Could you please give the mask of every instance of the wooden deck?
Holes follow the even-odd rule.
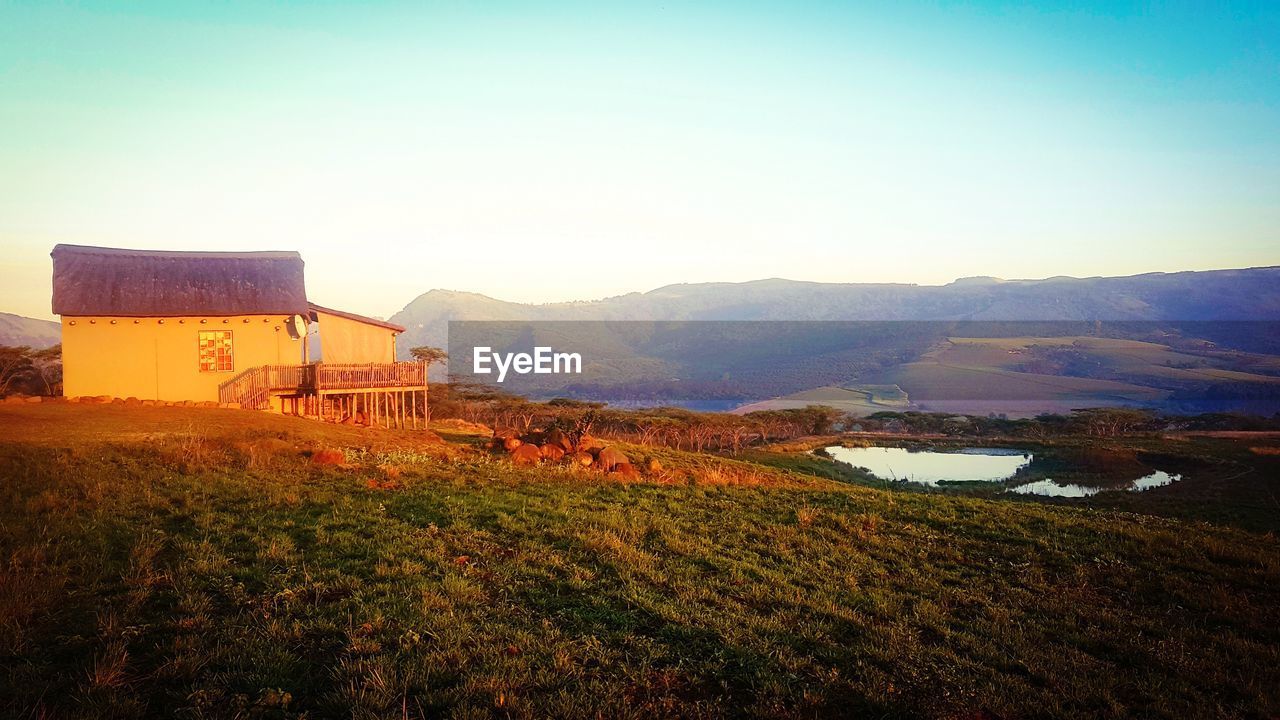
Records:
[[[219,402],[238,403],[243,409],[273,409],[273,403],[279,398],[282,411],[321,418],[345,419],[359,417],[369,424],[378,419],[389,426],[401,426],[411,419],[416,428],[420,393],[425,418],[427,380],[426,365],[418,362],[357,364],[317,363],[301,365],[263,365],[245,370],[219,386]]]

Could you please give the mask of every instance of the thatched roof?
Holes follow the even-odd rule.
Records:
[[[149,317],[188,315],[307,314],[309,309],[304,286],[303,262],[298,252],[188,252],[132,250],[59,244],[53,248],[53,312],[58,315],[77,316],[95,315],[106,316]]]
[[[401,333],[405,332],[406,328],[396,324],[357,314],[325,307],[311,302],[309,305],[311,312],[310,316],[312,320],[318,320],[317,313],[322,313],[340,317],[362,323],[381,327],[397,333]]]

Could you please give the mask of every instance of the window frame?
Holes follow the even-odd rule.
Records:
[[[208,330],[197,330],[197,371],[202,374],[235,373],[235,367],[234,332],[228,329]],[[206,334],[211,335],[212,349],[212,368],[206,368],[206,362],[204,342]],[[225,357],[219,353],[221,337],[225,333],[227,367],[223,369],[221,360]]]

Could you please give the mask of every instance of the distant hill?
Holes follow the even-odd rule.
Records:
[[[504,388],[533,397],[567,396],[626,404],[673,404],[710,409],[767,401],[770,408],[824,401],[857,413],[887,409],[867,395],[867,387],[896,387],[914,408],[959,412],[1024,414],[1097,405],[1141,405],[1180,411],[1247,410],[1269,414],[1280,407],[1280,363],[1280,267],[1145,275],[1131,277],[1027,280],[967,278],[942,286],[886,284],[829,284],[772,279],[752,282],[676,285],[594,301],[535,305],[511,303],[472,293],[434,290],[417,298],[391,320],[408,328],[399,346],[403,352],[419,344],[442,346],[453,339],[455,354],[480,343],[525,351],[534,344],[573,349],[592,359],[587,376],[569,379],[555,375],[509,379]],[[502,330],[490,327],[469,338],[448,338],[449,320],[509,321]],[[1014,345],[962,343],[963,338],[1020,338]],[[591,321],[653,321],[628,326]],[[751,326],[711,321],[765,321]],[[1155,359],[1135,363],[1135,353]],[[787,321],[836,321],[819,325]],[[542,321],[536,330],[523,324]]]
[[[15,346],[29,346],[39,349],[48,347],[60,343],[60,325],[55,322],[30,318],[8,313],[0,312],[0,345]]]
[[[942,286],[819,283],[772,279],[738,283],[680,284],[593,301],[543,304],[511,303],[474,293],[434,290],[419,296],[389,320],[408,328],[400,344],[403,353],[416,344],[444,345],[448,320],[841,320],[1118,321],[1280,320],[1280,266],[1249,269],[1147,274],[1124,277],[1071,278],[1060,277],[1038,280],[1002,280],[994,278],[967,278]]]

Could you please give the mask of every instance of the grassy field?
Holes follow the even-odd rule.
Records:
[[[1266,717],[1280,713],[1280,544],[1273,533],[1135,512],[881,490],[747,462],[662,451],[663,473],[629,482],[557,467],[517,468],[479,449],[479,437],[444,434],[448,447],[409,433],[354,429],[241,411],[40,404],[0,407],[0,715],[19,717],[848,717]],[[321,448],[343,448],[346,466],[317,466],[308,455]]]
[[[846,387],[831,386],[811,389],[738,407],[734,413],[744,413],[767,410],[798,409],[813,405],[821,405],[834,408],[843,412],[863,416],[883,411],[905,410],[909,408],[908,395],[895,385],[858,385]]]
[[[1217,383],[1237,383],[1266,390],[1280,382],[1275,357],[1209,349],[1192,354],[1152,342],[1081,336],[1048,338],[949,338],[913,362],[905,363],[884,374],[882,381],[899,384],[917,406],[930,411],[981,414],[996,412],[1024,418],[1046,412],[1066,412],[1073,408],[1119,404],[1154,404],[1170,400],[1173,389],[1205,388]],[[1082,366],[1069,371],[1050,362],[1056,353],[1067,352]]]

